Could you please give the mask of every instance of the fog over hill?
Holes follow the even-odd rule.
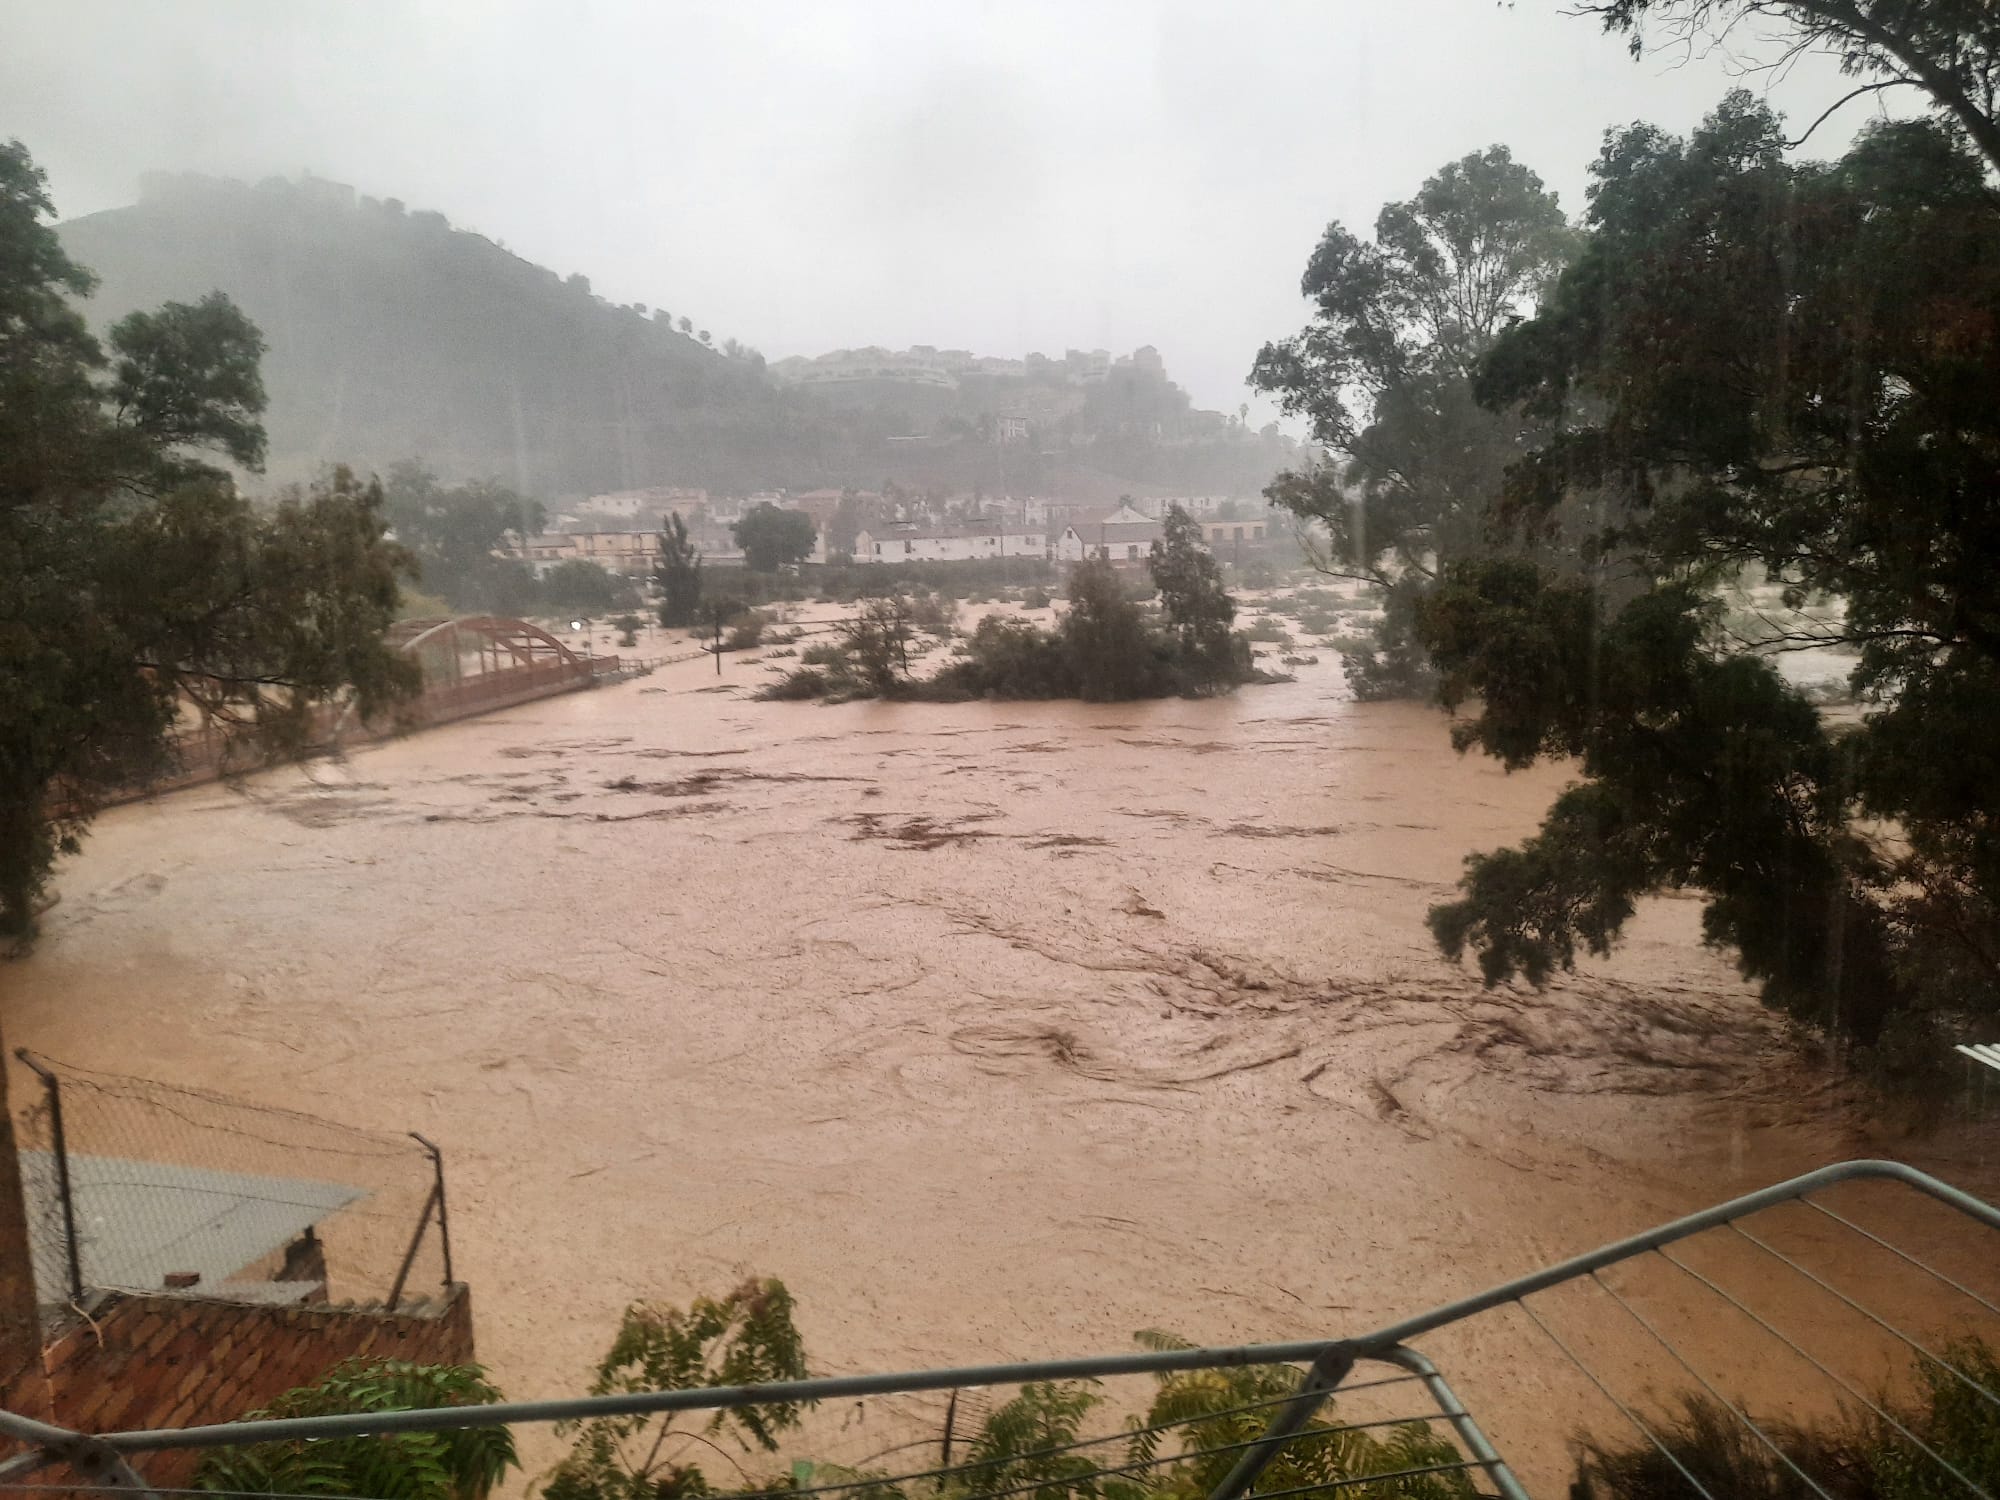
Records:
[[[271,478],[298,479],[335,460],[373,469],[418,456],[447,477],[495,477],[542,497],[672,482],[728,490],[897,482],[918,488],[1055,493],[1087,498],[1181,490],[1252,495],[1294,454],[1287,438],[1246,431],[1232,415],[1196,411],[1150,348],[1114,358],[1103,350],[999,359],[936,349],[850,351],[768,367],[762,355],[701,324],[699,310],[609,304],[579,275],[564,277],[444,218],[315,178],[247,183],[190,175],[148,176],[137,204],[90,215],[61,226],[66,248],[102,278],[88,313],[100,325],[135,309],[225,290],[264,330]]]

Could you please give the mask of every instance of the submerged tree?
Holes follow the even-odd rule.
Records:
[[[204,451],[254,469],[264,454],[259,332],[223,295],[125,318],[111,329],[109,358],[68,299],[92,290],[91,274],[68,259],[53,228],[44,177],[19,143],[0,145],[0,690],[0,932],[25,936],[57,852],[72,850],[105,796],[171,765],[175,720],[190,702],[212,715],[230,737],[270,754],[297,750],[307,738],[315,706],[349,693],[366,716],[415,688],[415,670],[383,644],[408,557],[386,538],[381,491],[340,471],[302,496],[265,510],[251,507]]]
[[[1510,322],[1531,309],[1574,244],[1555,196],[1501,145],[1451,163],[1424,183],[1414,199],[1384,206],[1368,242],[1336,222],[1327,228],[1306,269],[1301,290],[1315,305],[1314,321],[1299,335],[1261,350],[1250,380],[1307,421],[1330,457],[1313,468],[1281,474],[1265,493],[1308,525],[1308,542],[1323,528],[1325,542],[1313,558],[1320,570],[1384,589],[1385,613],[1373,650],[1350,659],[1349,675],[1365,699],[1426,695],[1432,682],[1424,652],[1412,635],[1416,606],[1443,567],[1487,546],[1482,511],[1526,435],[1517,415],[1481,408],[1470,386],[1479,361]]]
[[[659,536],[659,559],[654,570],[654,581],[661,594],[658,619],[667,628],[683,628],[693,625],[699,617],[703,585],[702,560],[679,513],[669,512]]]
[[[604,613],[620,606],[622,601],[631,597],[629,588],[600,564],[581,558],[570,558],[557,563],[548,570],[541,583],[542,600],[553,610],[562,614],[580,614],[586,616]]]
[[[1457,738],[1517,766],[1545,755],[1579,756],[1584,779],[1559,798],[1539,834],[1522,846],[1470,860],[1463,898],[1432,913],[1445,949],[1474,948],[1488,979],[1541,978],[1581,947],[1604,952],[1645,892],[1680,886],[1706,893],[1705,935],[1732,948],[1771,1004],[1835,1033],[1874,1043],[1890,1025],[2000,1012],[2000,482],[2000,206],[1975,153],[1936,123],[1880,124],[1834,166],[1788,163],[1779,119],[1738,92],[1686,140],[1643,125],[1611,135],[1594,167],[1589,244],[1536,318],[1502,337],[1481,374],[1481,397],[1559,425],[1555,435],[1511,473],[1493,522],[1533,536],[1560,507],[1586,499],[1602,518],[1580,549],[1588,571],[1564,575],[1524,560],[1454,562],[1422,620],[1452,701],[1481,700]],[[1866,707],[1858,726],[1832,729],[1766,659],[1745,654],[1717,632],[1714,588],[1747,570],[1782,586],[1788,606],[1823,598],[1833,607],[1780,629],[1768,648],[1828,647],[1856,653],[1851,685]]]
[[[1160,696],[1170,690],[1171,678],[1162,652],[1134,603],[1127,597],[1116,567],[1099,556],[1077,563],[1070,572],[1067,590],[1069,604],[1058,630],[1077,695],[1087,701],[1114,701]]]
[[[773,572],[784,566],[802,562],[811,555],[818,536],[812,518],[803,512],[782,509],[767,502],[761,502],[746,512],[733,528],[734,539],[745,555],[745,566],[754,572]]]
[[[1176,646],[1177,666],[1185,689],[1204,692],[1233,686],[1248,676],[1247,646],[1238,640],[1231,627],[1236,614],[1236,603],[1223,586],[1219,565],[1202,542],[1200,528],[1179,505],[1169,507],[1161,538],[1152,544],[1149,567]]]
[[[909,680],[908,644],[912,638],[913,609],[910,600],[900,595],[884,595],[860,601],[855,616],[840,627],[849,670],[874,693],[887,696]]]

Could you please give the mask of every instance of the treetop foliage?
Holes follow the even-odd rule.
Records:
[[[300,749],[319,706],[348,695],[363,715],[377,714],[415,687],[415,669],[383,644],[409,556],[387,539],[381,489],[340,469],[272,506],[253,507],[209,455],[253,467],[263,454],[260,334],[221,294],[128,316],[110,329],[108,355],[68,299],[89,293],[94,279],[62,251],[43,177],[19,142],[0,146],[0,659],[0,931],[24,937],[57,853],[73,849],[101,800],[173,765],[172,731],[184,708],[199,710],[233,742],[265,755]]]
[[[1420,617],[1449,702],[1480,701],[1458,736],[1515,766],[1547,754],[1580,756],[1584,775],[1527,845],[1470,861],[1463,899],[1432,914],[1446,949],[1475,948],[1488,979],[1535,979],[1613,941],[1638,895],[1676,885],[1706,892],[1705,934],[1731,947],[1774,1006],[1864,1043],[2000,1008],[2000,599],[1992,587],[2000,542],[2000,205],[1971,146],[1939,122],[1881,122],[1831,165],[1788,160],[1782,123],[1763,103],[1737,92],[1684,140],[1647,125],[1611,133],[1594,167],[1585,246],[1532,318],[1500,336],[1476,379],[1481,399],[1547,423],[1547,436],[1511,466],[1488,514],[1491,526],[1517,536],[1560,536],[1582,570],[1563,573],[1534,557],[1456,561]],[[1789,605],[1832,600],[1833,615],[1778,631],[1754,657],[1721,633],[1714,590],[1741,577],[1771,580]],[[1768,656],[1807,646],[1851,652],[1861,723],[1831,728],[1780,675]]]
[[[1302,289],[1316,306],[1313,322],[1293,338],[1264,346],[1249,378],[1291,413],[1305,417],[1329,458],[1311,467],[1282,473],[1265,492],[1273,503],[1312,523],[1327,545],[1313,561],[1323,571],[1373,584],[1389,594],[1373,650],[1349,659],[1349,682],[1363,698],[1421,696],[1432,686],[1429,668],[1413,630],[1416,605],[1448,562],[1490,549],[1483,506],[1533,433],[1514,411],[1482,408],[1474,398],[1472,378],[1499,333],[1533,309],[1576,243],[1555,196],[1502,145],[1444,166],[1409,201],[1384,205],[1369,241],[1336,223],[1329,225],[1307,266]]]
[[[699,615],[703,589],[703,564],[698,550],[689,537],[685,524],[679,514],[669,512],[660,536],[660,558],[654,569],[654,582],[660,594],[659,618],[662,625],[671,628],[684,628],[695,623]]]
[[[1280,1366],[1172,1373],[1159,1377],[1151,1407],[1128,1434],[1100,1421],[1108,1402],[1095,1381],[1030,1382],[989,1412],[948,1467],[913,1478],[806,1461],[781,1478],[766,1478],[735,1464],[735,1482],[718,1486],[701,1464],[723,1450],[712,1439],[730,1432],[743,1453],[775,1453],[781,1435],[798,1430],[803,1407],[790,1403],[715,1413],[684,1427],[673,1416],[594,1419],[568,1428],[576,1443],[543,1487],[547,1500],[655,1500],[723,1494],[765,1495],[830,1483],[866,1500],[961,1500],[1018,1489],[1035,1500],[1198,1500],[1210,1493],[1249,1442],[1264,1433],[1273,1409],[1298,1390],[1298,1371]],[[807,1367],[782,1282],[761,1278],[720,1299],[700,1298],[685,1311],[642,1303],[630,1310],[592,1388],[593,1394],[714,1387],[803,1378]],[[1341,1426],[1329,1403],[1266,1470],[1268,1488],[1384,1500],[1471,1500],[1474,1489],[1462,1468],[1358,1484],[1367,1475],[1459,1464],[1460,1450],[1419,1421],[1392,1428],[1382,1435]],[[1169,1334],[1139,1334],[1147,1347],[1190,1347]]]
[[[2000,91],[2000,17],[1988,0],[1589,0],[1576,9],[1600,17],[1606,30],[1627,33],[1635,58],[1652,43],[1680,49],[1733,35],[1744,21],[1774,24],[1784,38],[1765,56],[1746,59],[1756,66],[1779,70],[1804,51],[1832,51],[1849,76],[1868,80],[1846,97],[1893,88],[1915,88],[1926,96],[1932,109],[1964,136],[1993,169],[2000,170],[2000,127],[1995,118],[1996,91]]]
[[[768,502],[761,502],[746,511],[733,528],[733,538],[745,554],[745,565],[754,572],[769,573],[785,566],[805,561],[813,552],[818,534],[812,518],[804,512],[780,508]]]

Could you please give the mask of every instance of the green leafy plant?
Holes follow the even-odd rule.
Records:
[[[1168,509],[1161,538],[1153,543],[1148,569],[1157,589],[1175,651],[1176,665],[1185,692],[1224,692],[1249,676],[1250,657],[1230,631],[1237,605],[1223,585],[1219,565],[1201,541],[1201,528],[1177,504]]]
[[[1706,940],[1729,948],[1768,1004],[1893,1068],[1950,1054],[1945,1038],[2000,1013],[2000,841],[2000,594],[1996,596],[2000,349],[2000,206],[1969,143],[1933,120],[1876,121],[1836,163],[1793,160],[1784,123],[1761,98],[1737,90],[1685,138],[1642,124],[1613,133],[1594,166],[1587,241],[1531,318],[1497,337],[1474,379],[1480,400],[1551,425],[1488,496],[1487,527],[1517,537],[1568,538],[1552,555],[1449,559],[1415,619],[1448,704],[1469,706],[1456,738],[1516,768],[1545,757],[1572,758],[1582,772],[1528,842],[1469,860],[1460,899],[1435,909],[1432,928],[1446,953],[1474,952],[1486,979],[1540,978],[1616,941],[1640,898],[1671,888],[1701,895]],[[1859,723],[1828,724],[1767,655],[1781,646],[1852,647]],[[1825,608],[1757,644],[1730,640],[1718,594],[1748,575],[1774,587],[1789,612]],[[1972,46],[1985,12],[1918,7]]]
[[[1576,1476],[1570,1492],[1579,1500],[1679,1500],[1693,1492],[1685,1476],[1691,1475],[1712,1494],[1755,1500],[1805,1500],[1830,1494],[1841,1500],[1943,1500],[1969,1492],[1942,1464],[1948,1464],[1982,1493],[2000,1487],[2000,1412],[1986,1395],[2000,1380],[2000,1363],[1990,1346],[1975,1338],[1949,1342],[1941,1351],[1943,1366],[1923,1357],[1912,1360],[1912,1394],[1902,1400],[1883,1393],[1875,1398],[1878,1412],[1849,1406],[1828,1420],[1806,1424],[1753,1418],[1771,1441],[1759,1441],[1739,1414],[1702,1391],[1682,1392],[1664,1416],[1647,1423],[1659,1440],[1612,1444],[1584,1435],[1576,1440]]]
[[[447,1430],[266,1443],[207,1451],[192,1480],[194,1488],[215,1492],[376,1497],[380,1500],[483,1500],[517,1461],[512,1434],[504,1425]],[[243,1421],[492,1404],[503,1398],[478,1366],[352,1360],[337,1367],[313,1384],[286,1392],[265,1409],[246,1414]]]
[[[1288,1366],[1242,1367],[1163,1374],[1141,1430],[1132,1440],[1131,1461],[1148,1460],[1178,1451],[1180,1457],[1163,1469],[1147,1471],[1146,1493],[1167,1500],[1198,1500],[1211,1492],[1241,1456],[1241,1447],[1264,1433],[1277,1403],[1298,1390],[1299,1372]],[[1337,1486],[1330,1494],[1371,1500],[1470,1500],[1476,1492],[1465,1470],[1418,1474],[1357,1484],[1359,1478],[1461,1463],[1460,1451],[1421,1421],[1394,1426],[1384,1435],[1343,1427],[1330,1400],[1276,1456],[1259,1480],[1259,1490],[1275,1492]],[[1192,1347],[1172,1334],[1147,1330],[1138,1341],[1154,1350]]]
[[[256,471],[265,455],[262,335],[223,293],[118,320],[100,344],[74,303],[94,290],[95,278],[66,254],[42,173],[19,142],[0,142],[0,526],[0,610],[5,617],[0,676],[0,934],[26,940],[56,855],[74,851],[99,805],[175,764],[174,728],[193,704],[252,762],[303,749],[318,707],[347,696],[364,719],[418,690],[416,667],[384,643],[412,557],[387,536],[382,489],[340,468],[274,507],[253,506],[211,458]]]
[[[721,1298],[699,1297],[683,1309],[643,1301],[627,1308],[617,1334],[589,1389],[593,1395],[759,1384],[804,1379],[807,1372],[802,1342],[793,1321],[793,1300],[781,1280],[749,1279]],[[558,1428],[575,1438],[570,1454],[553,1469],[544,1487],[545,1500],[660,1500],[713,1493],[710,1480],[693,1459],[698,1450],[734,1459],[715,1439],[730,1436],[744,1453],[776,1451],[779,1434],[798,1425],[800,1405],[774,1402],[683,1416],[675,1413],[596,1418]]]
[[[1482,408],[1473,395],[1478,362],[1512,321],[1531,311],[1574,243],[1555,194],[1498,144],[1450,163],[1425,181],[1411,200],[1384,205],[1367,240],[1336,222],[1328,227],[1307,266],[1302,288],[1315,304],[1314,321],[1294,338],[1264,346],[1250,380],[1309,423],[1326,459],[1279,475],[1265,494],[1308,525],[1301,532],[1321,573],[1375,583],[1390,592],[1391,607],[1374,627],[1376,649],[1350,664],[1350,679],[1362,698],[1428,697],[1434,682],[1414,628],[1415,610],[1448,563],[1492,550],[1482,511],[1529,430],[1515,413]]]

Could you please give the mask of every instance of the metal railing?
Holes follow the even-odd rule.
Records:
[[[816,1402],[879,1396],[1275,1365],[1306,1365],[1295,1391],[1266,1403],[1272,1414],[1259,1434],[1242,1442],[1151,1457],[1095,1475],[1128,1474],[1152,1467],[1234,1452],[1233,1467],[1209,1492],[1209,1500],[1241,1500],[1287,1449],[1342,1433],[1414,1420],[1441,1419],[1462,1451],[1456,1459],[1253,1494],[1253,1500],[1339,1493],[1374,1483],[1380,1496],[1421,1475],[1481,1475],[1505,1500],[1526,1500],[1527,1492],[1512,1467],[1433,1363],[1410,1342],[1484,1315],[1517,1308],[1663,1455],[1675,1457],[1658,1434],[1529,1300],[1586,1282],[1602,1288],[1705,1386],[1753,1439],[1780,1450],[1750,1413],[1727,1400],[1672,1341],[1669,1333],[1602,1278],[1604,1272],[1653,1256],[1695,1277],[1798,1353],[1798,1343],[1672,1251],[1713,1231],[1730,1233],[1881,1327],[1895,1340],[1965,1383],[2000,1410],[2000,1396],[1862,1302],[1841,1284],[1774,1244],[1774,1233],[1753,1234],[1742,1222],[1775,1209],[1796,1207],[1888,1256],[1942,1294],[2000,1316],[2000,1304],[1882,1234],[1817,1201],[1829,1189],[1856,1182],[1889,1183],[1947,1211],[1951,1225],[1977,1231],[2000,1230],[2000,1210],[1913,1168],[1889,1161],[1852,1161],[1807,1173],[1356,1335],[1229,1347],[1151,1349],[1090,1357],[796,1380],[751,1386],[697,1388],[383,1413],[360,1413],[83,1435],[0,1414],[0,1431],[32,1447],[0,1469],[0,1481],[52,1462],[67,1461],[102,1487],[143,1487],[130,1462],[144,1453],[260,1443]],[[1422,1385],[1432,1408],[1375,1422],[1315,1424],[1326,1401],[1403,1382]],[[864,1475],[786,1493],[881,1493],[901,1481],[975,1473],[978,1463],[945,1466],[902,1476]],[[1985,1497],[1987,1490],[1919,1441],[1919,1446],[1964,1493]],[[1133,1435],[1129,1428],[1106,1439],[1084,1439],[1023,1456],[1035,1458]],[[1356,1366],[1373,1363],[1401,1372],[1381,1380],[1353,1381]],[[1063,1489],[1063,1481],[1045,1478],[1028,1487],[1040,1500]],[[1686,1470],[1691,1494],[1727,1500]],[[1001,1500],[1017,1489],[974,1490],[970,1500]],[[1832,1498],[1826,1489],[1802,1473],[1808,1491]],[[1849,1383],[1848,1394],[1872,1406],[1860,1387]],[[1898,1209],[1898,1225],[1913,1223],[1906,1204]]]

